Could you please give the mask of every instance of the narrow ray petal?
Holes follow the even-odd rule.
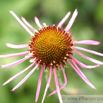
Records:
[[[17,61],[4,65],[1,65],[1,68],[6,68],[19,64],[23,62],[29,58],[31,57],[29,56],[27,57],[26,57]]]
[[[55,84],[56,84],[57,93],[59,100],[60,103],[63,103],[62,98],[60,93],[58,81],[56,71],[54,66],[53,72],[54,71]]]
[[[100,42],[92,40],[84,40],[80,41],[73,42],[76,44],[82,44],[95,45],[99,45],[100,43]]]
[[[75,66],[77,70],[84,78],[86,83],[91,87],[96,90],[96,89],[87,78],[79,68],[76,64],[75,61],[72,60],[72,61]]]
[[[36,16],[35,18],[35,22],[40,29],[42,28],[42,25],[40,23],[38,18]]]
[[[71,13],[72,12],[68,12],[65,17],[61,20],[57,26],[57,27],[61,27],[64,23],[69,17]]]
[[[78,49],[83,51],[91,53],[96,55],[103,56],[103,54],[98,52],[86,49],[81,47],[75,46],[73,46],[74,49]]]
[[[94,63],[103,65],[103,62],[100,61],[89,57],[84,55],[84,54],[81,53],[77,51],[72,51],[74,52],[87,59],[88,60],[93,62]]]
[[[33,62],[35,63],[33,63],[29,66],[23,70],[12,77],[6,81],[3,85],[6,85],[7,84],[16,78],[29,69],[33,66],[35,65],[36,61]]]
[[[15,90],[25,82],[30,76],[37,68],[39,65],[38,63],[25,77],[14,87],[11,91],[14,91]]]
[[[75,68],[68,60],[68,62],[73,68],[82,79],[92,88],[96,90],[96,89],[90,82],[86,77],[77,66],[73,60],[72,59],[73,64],[77,67]]]
[[[37,102],[39,95],[41,86],[42,78],[43,71],[44,69],[44,64],[41,70],[39,78],[38,83],[36,94],[35,102]]]
[[[42,102],[43,103],[44,103],[44,100],[48,89],[50,84],[52,73],[52,67],[50,67],[50,72],[48,81],[46,85],[46,86],[43,97]]]
[[[31,26],[26,20],[24,17],[21,17],[22,21],[32,30],[35,32],[39,32]]]
[[[73,24],[78,14],[78,13],[77,9],[76,9],[73,14],[70,20],[65,29],[66,29],[66,32],[68,32]]]
[[[17,16],[13,11],[10,11],[10,12],[15,18],[23,27],[31,36],[35,36],[34,35],[25,25]]]
[[[60,65],[63,72],[64,79],[64,83],[60,88],[60,90],[64,88],[67,83],[67,80],[65,72],[63,67],[62,64]],[[50,96],[56,93],[58,91],[57,90],[53,91],[51,94],[47,95]]]
[[[15,48],[16,49],[29,47],[28,44],[25,44],[17,45],[9,43],[6,43],[6,46],[11,48]]]
[[[86,65],[79,61],[73,57],[72,58],[77,64],[83,68],[86,68],[91,69],[101,66],[99,64],[95,65],[91,66],[93,65]]]
[[[16,53],[4,55],[0,55],[0,58],[8,58],[12,57],[21,56],[28,54],[29,54],[29,51],[25,51],[27,52]]]

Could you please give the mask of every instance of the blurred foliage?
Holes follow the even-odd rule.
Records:
[[[16,53],[21,52],[27,50],[25,49],[11,49],[5,46],[6,41],[7,42],[15,44],[22,44],[29,43],[30,38],[32,38],[28,34],[15,19],[9,12],[11,10],[15,12],[18,16],[19,17],[23,16],[34,28],[38,30],[38,28],[35,23],[34,20],[34,16],[36,16],[40,19],[41,25],[44,21],[45,22],[49,25],[55,24],[57,25],[59,21],[63,18],[68,11],[71,11],[71,14],[77,8],[79,13],[71,29],[71,32],[73,36],[74,40],[96,40],[101,42],[100,46],[83,45],[83,47],[103,53],[103,4],[103,0],[0,0],[0,54],[5,54]],[[28,71],[5,86],[2,86],[3,82],[4,82],[11,77],[28,66],[30,64],[29,60],[27,60],[23,63],[9,68],[1,69],[0,70],[0,103],[34,103],[38,80],[40,72],[40,69],[34,72],[31,76],[23,85],[13,92],[9,91],[30,71]],[[81,68],[82,71],[97,89],[97,91],[89,87],[77,74],[69,65],[65,67],[64,66],[67,76],[68,82],[66,86],[61,92],[63,94],[72,94],[71,90],[77,90],[77,94],[89,94],[102,95],[103,93],[103,82],[102,84],[103,76],[103,69],[102,71],[103,66],[93,69],[90,70]],[[45,76],[47,72],[43,74],[41,90],[38,102],[39,103],[41,102],[45,87],[46,83]],[[6,58],[0,59],[0,65],[3,64],[7,64],[23,57],[14,57],[12,58]],[[59,103],[57,96],[58,95],[54,95],[49,97],[46,96],[45,103]],[[78,55],[74,54],[74,57],[86,64],[94,64],[89,61],[83,58]],[[86,55],[93,58],[103,61],[103,57],[96,56],[89,53],[83,52]],[[60,83],[63,82],[63,77],[61,69],[58,73],[58,75]],[[66,26],[70,18],[65,22],[64,27]],[[52,92],[49,88],[47,95]]]

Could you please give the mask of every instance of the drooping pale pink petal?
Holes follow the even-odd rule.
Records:
[[[57,93],[59,100],[60,103],[63,103],[62,98],[60,93],[58,81],[56,72],[55,67],[53,68],[55,81],[57,92]]]
[[[5,65],[1,65],[1,68],[6,68],[19,64],[23,62],[29,58],[31,57],[29,56],[24,58],[23,58],[19,60]]]
[[[86,65],[79,61],[73,57],[71,56],[74,61],[80,66],[83,68],[86,68],[91,69],[101,66],[99,64],[95,65],[91,66],[93,65]]]
[[[66,29],[66,32],[68,32],[73,24],[78,14],[78,12],[76,8],[70,20],[65,29]]]
[[[14,91],[15,90],[25,82],[30,76],[37,68],[39,65],[38,63],[25,77],[14,87],[11,91]]]
[[[87,59],[88,60],[93,62],[94,63],[98,64],[103,65],[103,62],[100,61],[89,57],[84,55],[85,54],[83,54],[79,52],[74,50],[73,52],[74,52]]]
[[[30,51],[25,51],[27,52],[16,53],[4,55],[0,55],[0,58],[6,58],[18,56],[22,56],[30,53],[28,52]]]
[[[103,56],[103,54],[98,52],[86,49],[81,47],[75,46],[73,46],[74,49],[78,49],[83,51],[91,53],[96,55]]]
[[[73,64],[77,67],[75,68],[68,60],[68,62],[73,68],[82,79],[92,88],[96,90],[96,89],[90,82],[86,77],[81,71],[72,59]]]
[[[48,89],[50,84],[52,73],[52,67],[50,67],[50,72],[48,81],[46,85],[46,87],[44,93],[43,98],[41,103],[44,103],[44,100]]]
[[[31,26],[26,20],[24,17],[21,17],[22,21],[32,30],[33,30],[33,31],[38,33],[38,31]]]
[[[68,12],[65,17],[61,20],[57,26],[57,28],[62,26],[64,23],[69,17],[71,13],[72,12]]]
[[[62,65],[60,65],[63,72],[64,78],[64,83],[60,88],[60,90],[64,88],[67,83],[67,80],[66,75],[64,69]],[[48,95],[50,96],[56,93],[58,91],[56,90],[54,91],[50,94]]]
[[[82,44],[95,45],[99,45],[100,43],[100,42],[92,40],[84,40],[80,41],[73,42],[76,44]]]
[[[46,27],[48,25],[45,23],[42,24]]]
[[[34,35],[26,26],[17,16],[13,11],[10,11],[10,12],[15,18],[23,27],[31,36],[35,36]]]
[[[75,61],[72,60],[72,61],[76,68],[79,73],[84,77],[85,81],[88,81],[86,83],[91,87],[96,90],[98,90],[94,87],[95,86],[91,84],[91,83],[83,73],[76,64]]]
[[[45,66],[43,65],[42,69],[41,70],[39,78],[38,83],[36,94],[35,102],[37,103],[37,102],[39,95],[41,86],[42,78],[43,71]]]
[[[42,25],[40,23],[38,18],[37,17],[33,18],[35,19],[35,22],[40,29],[42,28]]]
[[[29,47],[28,44],[25,44],[17,45],[9,43],[6,43],[6,46],[11,48],[15,48],[16,49]]]
[[[35,60],[32,64],[23,70],[12,77],[6,81],[3,85],[6,85],[7,84],[16,78],[29,69],[33,66],[34,66],[36,62]]]

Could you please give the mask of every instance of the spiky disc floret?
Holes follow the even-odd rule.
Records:
[[[30,48],[29,51],[33,53],[33,58],[35,58],[36,57],[42,66],[44,63],[46,67],[50,67],[52,64],[53,68],[54,66],[57,67],[60,65],[61,62],[63,65],[65,60],[66,62],[67,58],[70,58],[70,56],[72,53],[72,47],[73,45],[71,35],[70,36],[67,32],[66,34],[65,31],[64,32],[60,26],[58,29],[54,26],[48,26],[46,27],[45,27],[38,31],[40,33],[36,33],[35,37],[32,37],[31,41],[30,41],[31,43],[29,44]]]

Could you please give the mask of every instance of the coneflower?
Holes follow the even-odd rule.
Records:
[[[20,56],[26,55],[25,57],[19,60],[12,63],[6,65],[2,65],[1,68],[5,68],[13,66],[19,64],[28,59],[31,59],[32,64],[31,64],[26,68],[12,77],[3,84],[4,85],[5,85],[10,82],[29,69],[33,68],[13,89],[10,91],[13,91],[23,84],[35,70],[41,66],[42,67],[41,69],[40,76],[38,82],[37,90],[36,95],[35,102],[37,102],[39,95],[41,86],[43,70],[48,69],[49,69],[50,73],[47,83],[44,93],[43,100],[42,98],[42,103],[43,103],[48,89],[50,84],[52,72],[54,72],[54,76],[55,80],[56,90],[49,95],[49,96],[53,94],[57,93],[60,103],[63,103],[62,100],[61,96],[60,91],[67,83],[67,80],[63,66],[65,66],[65,64],[69,63],[77,73],[88,85],[94,89],[96,89],[90,82],[82,72],[79,68],[78,65],[83,68],[86,68],[91,69],[99,66],[103,64],[103,62],[100,61],[89,57],[77,51],[77,49],[80,50],[91,53],[96,55],[103,56],[103,54],[101,53],[83,48],[82,47],[74,46],[76,44],[81,44],[96,45],[100,44],[100,42],[92,40],[86,40],[78,41],[76,42],[72,40],[72,36],[69,32],[70,29],[73,24],[78,13],[77,9],[76,9],[73,14],[69,22],[65,28],[63,29],[62,30],[62,26],[66,20],[67,20],[71,13],[72,12],[68,12],[64,18],[59,22],[57,26],[53,25],[54,26],[49,26],[45,23],[43,23],[43,27],[40,23],[38,18],[36,17],[34,18],[36,23],[39,28],[39,30],[34,29],[25,19],[26,18],[22,17],[21,16],[22,22],[13,11],[10,11],[10,12],[15,18],[24,28],[32,37],[29,44],[13,45],[15,44],[6,43],[7,46],[11,48],[15,48],[17,49],[29,47],[29,48],[27,51],[19,53],[10,54],[4,55],[0,55],[0,58],[6,58]],[[90,61],[94,63],[96,63],[96,65],[86,65],[79,61],[75,58],[73,56],[74,53],[76,53]],[[56,69],[59,70],[58,68],[59,66],[62,70],[64,77],[64,83],[60,88],[59,86],[56,71]],[[26,27],[28,27],[34,32],[32,32]]]

